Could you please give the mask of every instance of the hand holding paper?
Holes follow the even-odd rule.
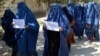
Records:
[[[63,31],[63,28],[61,27],[59,27],[59,31]]]
[[[25,25],[25,28],[28,29],[30,27],[27,25]]]
[[[45,21],[46,29],[49,30],[55,31],[59,31],[59,26],[57,22],[55,22]]]

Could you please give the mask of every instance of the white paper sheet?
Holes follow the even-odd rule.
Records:
[[[45,21],[46,29],[49,30],[55,31],[59,31],[59,26],[57,22],[55,22]]]
[[[13,19],[14,27],[15,28],[25,28],[25,20],[23,19]]]

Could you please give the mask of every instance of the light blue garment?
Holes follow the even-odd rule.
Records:
[[[94,6],[96,15],[95,13],[95,21],[94,25],[97,26],[99,25],[99,15],[100,11],[99,13],[99,8],[98,4],[95,4]]]
[[[94,23],[95,27],[94,25],[95,32],[94,36],[97,41],[99,40],[99,12],[100,14],[98,4],[95,4],[94,7],[96,11],[95,18],[95,22]]]
[[[68,3],[68,4],[67,8],[69,12],[72,16],[74,19],[74,14],[75,8],[75,4],[71,3]]]
[[[21,28],[17,29],[16,28],[15,34],[16,32],[16,37],[18,41],[17,40],[18,46],[19,51],[21,55],[22,56],[31,56],[35,54],[36,52],[36,46],[38,35],[39,29],[39,25],[33,13],[27,6],[24,2],[19,2],[17,8],[16,15],[17,19],[24,19],[25,20],[25,24],[28,25],[28,29],[19,29]]]
[[[99,38],[99,31],[98,33],[99,29],[98,31],[99,27],[99,10],[97,9],[99,9],[97,4],[94,2],[90,2],[86,4],[85,7],[85,12],[86,24],[90,24],[92,29],[91,32],[95,33],[97,34],[94,34],[95,39],[98,40]],[[86,30],[87,30],[87,29],[86,28]]]
[[[67,39],[70,32],[70,26],[69,22],[67,18],[62,10],[61,6],[58,4],[52,4],[51,6],[47,20],[47,21],[56,22],[60,25],[59,26],[63,28],[64,30],[60,32],[60,46],[58,56],[69,56],[69,52],[67,43],[66,39]],[[44,47],[43,56],[47,56],[48,54],[48,39],[46,29],[44,29],[44,33],[45,41]]]
[[[85,9],[86,20],[86,24],[90,24],[94,25],[94,22],[96,25],[97,23],[95,23],[96,17],[97,19],[96,15],[97,16],[96,8],[94,7],[94,3],[92,2],[90,2],[86,4]]]
[[[86,4],[85,7],[85,13],[86,17],[85,15],[86,21],[87,24],[91,24],[97,26],[98,26],[99,22],[99,12],[97,4],[93,2],[90,2]]]

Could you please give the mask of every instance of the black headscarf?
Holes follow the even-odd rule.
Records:
[[[15,16],[13,12],[9,9],[6,9],[4,13],[4,15],[1,19],[2,22],[1,23],[2,26],[5,31],[8,30],[9,30],[14,27],[11,25],[13,21],[13,18],[15,18]]]

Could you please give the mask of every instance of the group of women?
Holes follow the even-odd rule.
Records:
[[[37,38],[38,40],[39,25],[33,13],[32,12],[27,6],[24,2],[19,2],[16,10],[16,16],[10,9],[6,9],[5,12],[4,17],[1,18],[2,21],[1,24],[5,32],[3,38],[3,39],[8,46],[12,48],[13,52],[12,50],[12,56],[19,56],[17,55],[19,52],[20,56],[33,56],[31,55],[37,56],[36,48]],[[24,19],[25,23],[25,28],[14,28],[14,24],[13,19],[20,19],[18,20],[23,19]]]
[[[59,4],[55,3],[54,3],[50,5],[50,9],[48,13],[48,17],[46,21],[51,22],[55,22],[59,25],[58,26],[59,31],[55,31],[47,29],[48,25],[44,24],[43,28],[44,38],[45,40],[44,45],[43,56],[69,56],[70,49],[71,43],[75,43],[74,36],[74,35],[78,36],[78,38],[80,41],[83,36],[84,30],[85,29],[86,34],[89,40],[93,40],[94,35],[95,37],[96,38],[94,39],[99,40],[98,34],[97,34],[99,22],[98,23],[99,17],[98,19],[99,15],[97,8],[97,4],[93,2],[86,3],[83,7],[81,4],[78,4],[76,5],[71,2],[69,2],[67,6],[63,6]],[[7,45],[13,49],[12,56],[17,56],[18,51],[20,54],[20,56],[37,56],[36,47],[38,37],[39,29],[39,25],[34,15],[30,9],[27,6],[24,2],[19,2],[16,10],[16,14],[15,14],[9,9],[5,10],[5,12],[4,17],[1,18],[2,22],[1,24],[5,32],[3,38],[3,39]],[[13,24],[13,19],[24,19],[25,21],[25,28],[13,28],[14,22]]]

